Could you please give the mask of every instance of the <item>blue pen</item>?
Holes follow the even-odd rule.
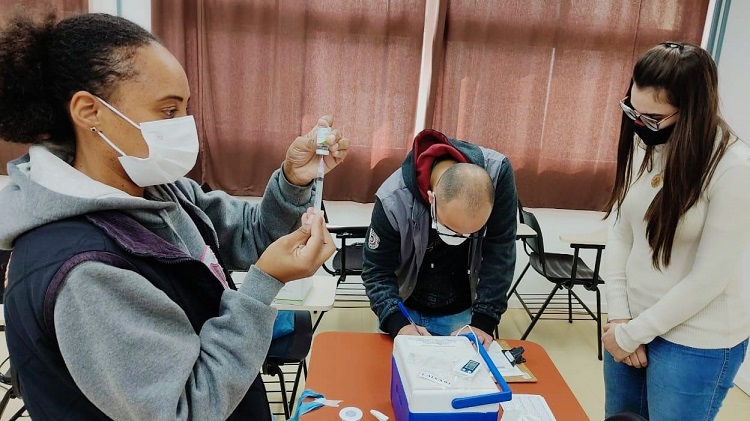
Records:
[[[398,302],[398,306],[403,315],[404,315],[414,328],[419,334],[421,336],[423,335],[412,318],[411,317],[406,308],[403,304],[402,302]]]

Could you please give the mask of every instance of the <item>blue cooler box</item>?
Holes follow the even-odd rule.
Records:
[[[394,341],[391,383],[391,400],[395,415],[396,421],[497,421],[501,402],[511,400],[511,391],[481,344],[477,348],[473,345],[476,340],[473,334],[442,337],[397,336]],[[460,366],[470,359],[480,363],[472,377],[461,373]],[[493,376],[497,381],[497,386],[493,380]]]

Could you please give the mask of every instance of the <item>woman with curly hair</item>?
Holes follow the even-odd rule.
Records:
[[[190,95],[186,74],[172,54],[144,29],[122,18],[101,14],[86,14],[57,21],[53,12],[40,19],[24,13],[9,20],[0,33],[0,139],[31,145],[27,155],[7,164],[11,182],[0,194],[0,249],[12,249],[5,302],[7,342],[27,408],[33,419],[204,420],[237,419],[269,420],[271,416],[259,372],[269,347],[276,310],[269,306],[284,282],[311,275],[335,250],[320,213],[311,212],[311,187],[318,165],[312,133],[294,140],[280,169],[272,175],[261,203],[254,206],[219,192],[203,193],[198,184],[183,177],[195,164],[199,146],[196,125],[186,109]],[[332,153],[324,160],[329,171],[345,157],[348,143],[337,131],[327,139]],[[227,270],[248,270],[245,281],[237,290]],[[327,126],[333,122],[327,117],[317,124]]]

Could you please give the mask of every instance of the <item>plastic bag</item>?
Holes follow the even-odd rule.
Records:
[[[295,323],[294,322],[295,318],[294,311],[290,310],[279,310],[276,317],[273,328],[272,339],[276,339],[287,335],[293,332],[295,327]]]

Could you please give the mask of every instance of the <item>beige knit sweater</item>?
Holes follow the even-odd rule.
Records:
[[[732,347],[750,336],[750,274],[741,273],[743,257],[747,252],[750,241],[750,146],[734,138],[701,198],[682,218],[677,228],[669,267],[656,270],[652,264],[652,250],[646,238],[645,213],[662,184],[652,186],[652,179],[663,170],[663,146],[657,147],[651,171],[637,176],[645,151],[641,144],[636,149],[633,161],[633,182],[622,206],[620,218],[615,220],[609,232],[604,270],[609,319],[633,319],[616,327],[615,336],[620,347],[629,352],[659,336],[669,341],[690,347],[707,349]]]

